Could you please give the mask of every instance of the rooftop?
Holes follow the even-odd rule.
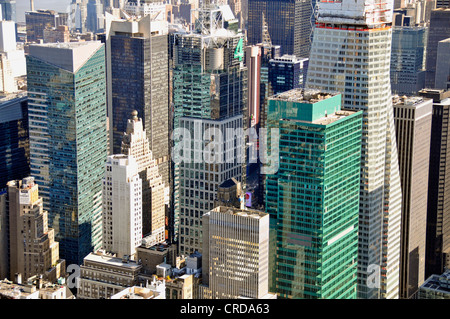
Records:
[[[136,262],[137,261],[116,257],[115,255],[106,253],[101,251],[99,251],[95,253],[91,253],[84,258],[84,261],[100,263],[118,267],[125,267],[130,269],[131,270],[137,269],[141,267],[141,265]]]
[[[299,89],[294,89],[284,92],[278,94],[271,97],[271,99],[275,100],[279,100],[300,103],[305,103],[309,104],[318,102],[340,94],[341,93],[335,92],[324,92],[319,90],[311,89],[305,89],[297,88]]]
[[[394,106],[407,106],[414,107],[422,104],[425,102],[429,101],[430,99],[422,97],[423,96],[403,96],[393,95],[392,98],[392,102]]]
[[[421,287],[421,289],[435,290],[442,293],[449,294],[450,294],[450,270],[445,271],[442,275],[433,275],[429,277]]]
[[[244,210],[232,207],[219,206],[215,208],[210,212],[217,212],[224,213],[232,215],[236,215],[246,217],[251,217],[256,219],[260,219],[268,215],[268,214],[262,211],[250,209],[246,209]]]

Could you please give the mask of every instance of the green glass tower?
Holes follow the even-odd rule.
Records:
[[[107,155],[105,61],[104,45],[97,41],[85,42],[60,43],[37,45],[31,45],[27,61],[27,73],[29,108],[30,140],[30,172],[40,186],[45,210],[49,211],[49,224],[55,231],[56,240],[60,242],[60,256],[69,264],[81,264],[85,256],[102,245],[102,181]]]
[[[295,89],[270,97],[268,105],[268,153],[275,152],[278,148],[278,172],[266,176],[266,212],[270,214],[271,226],[271,258],[269,267],[272,271],[270,281],[270,291],[276,292],[280,298],[305,299],[356,299],[357,273],[358,226],[362,112],[341,110],[341,95],[336,93],[326,93],[314,90]],[[278,132],[279,138],[275,139],[274,130]]]

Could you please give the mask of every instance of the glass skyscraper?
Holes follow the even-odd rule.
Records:
[[[238,22],[228,5],[205,4],[197,12],[199,16],[195,24],[195,30],[190,33],[175,33],[172,40],[173,46],[174,153],[173,158],[175,162],[174,175],[174,189],[175,213],[173,219],[174,226],[177,231],[180,254],[190,254],[196,250],[200,252],[202,248],[201,237],[201,216],[213,208],[219,185],[230,178],[242,179],[245,174],[244,144],[236,141],[242,134],[248,122],[247,107],[247,68],[243,66],[244,59],[243,42],[243,34],[237,31]],[[213,158],[206,158],[204,151],[213,146]],[[227,130],[235,130],[239,136],[226,136]],[[222,132],[224,140],[220,141],[217,132]],[[187,134],[177,134],[182,131]],[[225,159],[229,156],[230,161]]]
[[[311,1],[303,0],[248,0],[248,26],[247,30],[248,44],[253,45],[263,42],[263,27],[266,22],[269,34],[273,45],[280,45],[282,54],[296,55],[298,57],[309,57],[309,53],[311,44],[313,5]]]
[[[390,53],[391,47],[392,1],[370,0],[344,0],[340,2],[320,2],[309,62],[306,88],[341,92],[343,99],[343,108],[363,111],[363,134],[362,141],[360,189],[360,215],[358,265],[358,294],[359,298],[394,299],[399,297],[400,240],[401,228],[401,206],[402,198],[390,82]]]
[[[158,169],[163,178],[164,184],[169,187],[170,162],[169,147],[170,130],[169,117],[169,89],[168,38],[167,22],[158,20],[153,21],[149,15],[139,19],[118,19],[106,13],[105,34],[99,34],[98,38],[105,43],[107,70],[107,102],[108,106],[110,154],[121,154],[121,146],[124,133],[127,129],[127,123],[131,112],[136,110],[142,119],[153,156],[158,164]]]
[[[420,90],[425,87],[425,57],[426,31],[426,27],[394,26],[392,33],[391,64],[390,75],[392,89],[392,93],[402,95],[415,95]]]
[[[49,213],[49,223],[55,230],[56,238],[60,243],[60,255],[69,263],[81,264],[85,256],[102,245],[102,183],[107,155],[105,61],[104,45],[98,41],[57,44],[31,45],[27,61],[27,73],[29,108],[31,174],[40,186],[45,208]]]
[[[277,149],[273,129],[279,129],[279,142],[278,171],[274,174],[268,174],[266,178],[266,212],[270,214],[271,232],[270,268],[271,273],[270,290],[278,294],[280,298],[305,299],[356,299],[357,275],[359,189],[359,180],[361,148],[362,112],[341,110],[341,95],[311,90],[295,89],[270,97],[268,106],[269,154]]]
[[[11,99],[7,97],[0,101],[0,130],[2,137],[0,140],[0,189],[6,188],[7,181],[18,180],[27,177],[29,173],[30,156],[29,141],[28,110],[27,98],[26,94],[22,96],[16,95]]]

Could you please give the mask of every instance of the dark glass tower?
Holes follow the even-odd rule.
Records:
[[[99,39],[106,44],[106,49],[108,105],[110,154],[121,154],[121,146],[124,133],[127,129],[127,122],[132,111],[136,110],[143,120],[153,157],[158,163],[158,169],[163,178],[164,185],[169,186],[169,167],[170,163],[169,148],[169,91],[168,36],[168,30],[162,21],[151,21],[151,16],[146,16],[139,20],[116,19],[107,13],[105,34],[99,35]]]
[[[29,176],[29,160],[30,162],[29,145],[28,118],[28,105],[26,96],[19,97],[4,101],[0,100],[0,130],[2,137],[0,140],[0,189],[6,188],[7,182],[11,180],[18,180]]]
[[[280,45],[282,54],[296,55],[298,57],[308,57],[311,45],[312,22],[312,5],[311,1],[301,0],[248,0],[248,32],[247,34],[248,44],[255,45],[262,42],[262,32],[264,23],[268,26],[268,31],[270,35],[273,45]]]
[[[444,40],[450,37],[450,8],[439,8],[431,11],[430,26],[429,24],[426,58],[426,72],[427,70],[426,78],[425,87],[434,89],[435,87],[436,63],[437,57],[438,42]]]

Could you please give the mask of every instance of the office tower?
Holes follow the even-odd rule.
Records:
[[[159,174],[157,163],[152,154],[146,132],[143,128],[143,120],[138,117],[137,111],[133,111],[132,116],[128,121],[127,128],[122,141],[121,153],[129,156],[133,156],[137,163],[137,170],[140,176],[142,183],[142,227],[141,234],[146,237],[146,241],[155,244],[164,242],[166,238],[165,229],[165,215],[166,209],[165,205],[169,203],[169,188],[163,183],[161,174]]]
[[[110,254],[100,250],[88,254],[84,259],[82,265],[80,265],[80,275],[77,279],[77,299],[107,299],[128,287],[137,286],[139,273],[142,267],[139,263],[126,257],[122,258],[117,257],[113,254]]]
[[[341,95],[315,90],[295,89],[269,97],[267,128],[270,132],[269,153],[278,150],[278,171],[266,175],[266,211],[271,217],[271,259],[271,278],[270,289],[282,298],[303,299],[356,299],[358,232],[359,182],[361,147],[361,134],[362,112],[341,110]],[[278,136],[273,134],[272,129],[278,129]]]
[[[17,22],[16,15],[16,0],[0,0],[0,11],[1,13],[0,20],[12,21]]]
[[[420,96],[433,99],[433,106],[429,170],[427,219],[426,252],[425,279],[434,274],[441,274],[444,272],[445,260],[445,254],[450,255],[450,209],[447,204],[449,196],[448,177],[447,173],[450,167],[448,159],[450,154],[447,150],[449,146],[449,131],[450,91],[426,89],[419,91]]]
[[[242,210],[229,207],[219,206],[203,215],[203,230],[202,281],[199,292],[199,299],[235,299],[241,297],[256,299],[266,298],[269,293],[268,281],[269,237],[269,215],[263,212],[255,210]]]
[[[248,26],[247,39],[249,45],[253,45],[263,42],[261,29],[263,29],[264,21],[267,23],[268,29],[273,45],[280,45],[282,54],[296,55],[298,57],[309,57],[311,43],[312,23],[311,25],[312,9],[312,5],[310,1],[300,0],[248,0]]]
[[[48,214],[43,207],[43,199],[39,195],[39,188],[32,177],[28,177],[21,180],[13,181],[8,182],[8,201],[10,256],[10,278],[14,278],[15,274],[21,274],[25,280],[36,275],[41,275],[53,281],[65,274],[65,261],[59,259],[59,244],[55,240],[54,230],[48,227]]]
[[[269,69],[268,73],[269,81],[273,90],[273,94],[277,94],[297,88],[304,88],[306,82],[308,59],[306,58],[301,58],[290,55],[282,55],[284,56],[272,58],[269,62]]]
[[[245,146],[242,142],[244,131],[248,126],[247,93],[247,68],[243,66],[244,59],[243,34],[237,30],[237,22],[228,5],[205,4],[195,12],[199,17],[195,24],[195,29],[188,33],[174,33],[173,38],[173,64],[174,144],[174,187],[175,209],[173,220],[174,228],[180,232],[174,236],[178,239],[180,255],[202,250],[201,216],[212,209],[218,186],[223,182],[233,177],[241,181],[245,179]]]
[[[29,11],[25,12],[25,16],[27,36],[27,42],[38,42],[43,39],[43,33],[46,28],[55,28],[61,25],[66,25],[67,23],[68,15],[65,13],[59,13],[53,10],[39,10],[35,11]]]
[[[102,0],[89,0],[86,5],[87,16],[86,17],[86,30],[91,32],[96,33],[104,29],[104,7],[101,1]]]
[[[404,26],[394,26],[392,32],[392,41],[391,54],[390,71],[391,89],[393,94],[406,95],[413,95],[425,87],[425,76],[426,72],[424,68],[425,64],[426,27]]]
[[[0,100],[0,132],[2,132],[2,137],[0,140],[0,189],[6,188],[7,181],[18,180],[29,176],[30,170],[30,151],[29,138],[28,115],[28,106],[26,94],[18,94],[11,97],[6,97]]]
[[[450,288],[449,290],[450,282],[450,270],[447,270],[441,274],[431,275],[420,288],[418,295],[418,299],[450,299]]]
[[[376,3],[360,0],[355,3],[345,0],[341,3],[321,2],[319,7],[308,69],[307,87],[342,93],[343,101],[342,107],[348,109],[363,110],[363,130],[361,160],[360,212],[358,264],[358,297],[364,299],[379,298],[398,299],[399,283],[401,203],[401,187],[398,166],[397,149],[391,96],[390,73],[391,26],[392,16],[392,0],[385,3]]]
[[[103,205],[103,249],[109,252],[114,252],[119,258],[126,256],[135,257],[137,247],[141,245],[142,241],[142,182],[138,173],[137,163],[133,156],[123,155],[112,155],[107,158],[105,176],[103,180],[103,191],[102,195]]]
[[[438,42],[436,65],[435,86],[436,89],[443,89],[445,90],[450,89],[450,38]]]
[[[106,12],[106,33],[98,36],[106,45],[107,81],[107,101],[109,124],[110,154],[116,154],[121,153],[122,138],[127,129],[127,122],[132,111],[136,110],[142,119],[153,156],[158,164],[158,170],[162,177],[165,185],[170,186],[169,172],[170,166],[169,134],[170,126],[169,120],[168,53],[168,35],[167,22],[151,20],[151,16],[146,16],[140,19],[117,19]]]
[[[16,47],[16,32],[15,23],[12,21],[0,21],[0,91],[6,93],[10,93],[18,91],[18,87],[16,79],[18,77],[26,75],[26,66],[24,50],[18,50]]]
[[[30,45],[27,57],[27,77],[29,109],[31,175],[35,178],[40,187],[45,209],[49,211],[49,223],[56,233],[56,237],[60,244],[60,254],[69,263],[81,264],[84,257],[90,252],[102,246],[102,183],[107,155],[105,61],[104,45],[97,41],[53,44]]]
[[[87,11],[87,4],[88,0],[72,0],[71,4],[70,5],[70,12],[68,21],[68,25],[71,31],[75,30],[79,32],[84,33],[88,30],[86,29]]]
[[[16,0],[0,0],[0,20],[7,21],[12,21],[17,22],[16,13]]]
[[[432,100],[419,97],[400,98],[394,95],[393,100],[393,107],[399,158],[399,166],[402,189],[402,227],[400,275],[400,298],[407,299],[414,297],[425,279],[425,259],[428,181],[429,167],[432,111],[433,105]]]
[[[443,40],[450,38],[450,8],[443,8],[445,7],[430,11],[431,13],[430,22],[428,32],[428,37],[426,57],[426,72],[427,70],[425,87],[431,89],[435,88],[436,67],[438,43]]]

